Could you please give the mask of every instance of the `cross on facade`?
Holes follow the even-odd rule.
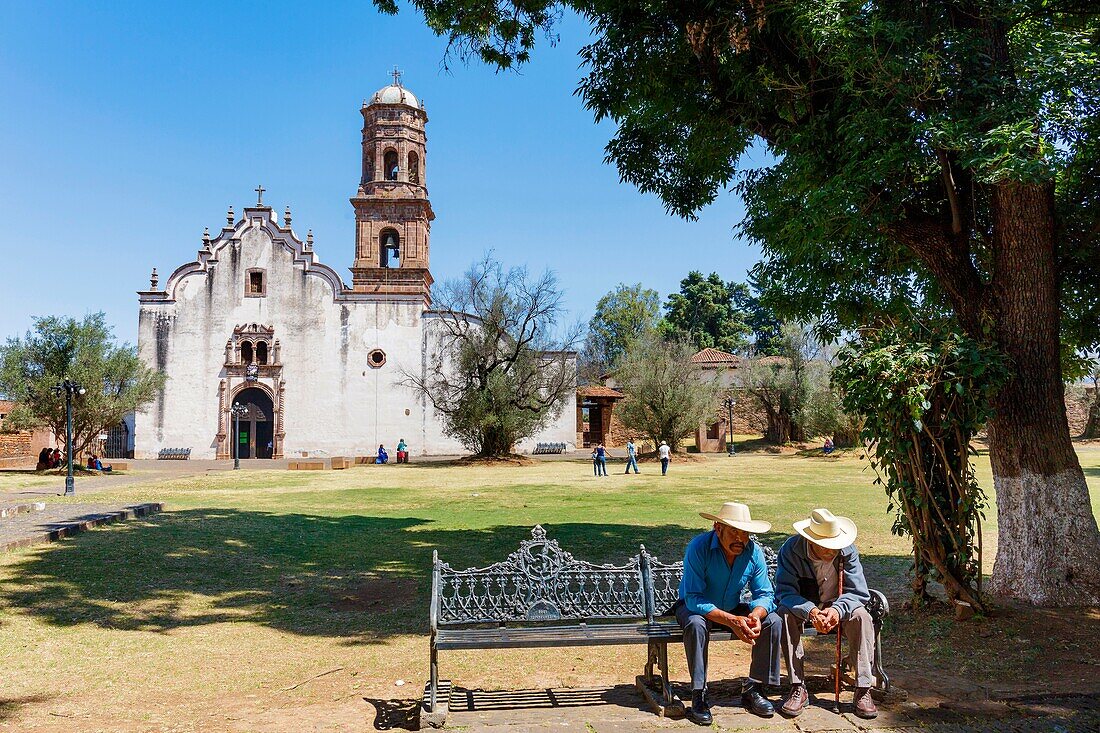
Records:
[[[258,193],[257,205],[262,205],[262,195],[265,191],[262,185],[258,185],[256,189],[253,189]]]
[[[403,72],[395,65],[391,74],[393,77],[395,87],[401,85],[400,79],[403,74]]]

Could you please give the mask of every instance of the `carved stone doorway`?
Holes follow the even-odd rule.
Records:
[[[283,411],[285,384],[283,380],[279,340],[274,338],[274,328],[260,324],[253,323],[236,326],[226,344],[224,369],[218,392],[219,415],[218,430],[216,438],[217,459],[232,459],[235,444],[242,446],[241,457],[282,458],[285,435],[283,427]],[[234,427],[230,409],[235,401],[249,408],[249,414],[242,416],[241,427],[245,442],[240,444],[241,435],[233,435]]]
[[[272,399],[264,390],[257,387],[251,387],[241,390],[232,401],[245,407],[245,411],[236,422],[239,431],[232,437],[239,449],[239,457],[243,459],[252,458],[268,459],[273,457],[274,439],[274,412]]]

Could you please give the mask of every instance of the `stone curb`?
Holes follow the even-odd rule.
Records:
[[[45,502],[34,502],[34,503],[14,505],[4,507],[0,507],[0,519],[12,517],[18,514],[29,513],[36,511],[43,511],[46,506]]]
[[[150,515],[163,510],[163,503],[144,503],[115,511],[98,513],[75,520],[55,522],[32,536],[10,541],[0,546],[0,552],[8,552],[38,544],[56,541],[102,525]]]

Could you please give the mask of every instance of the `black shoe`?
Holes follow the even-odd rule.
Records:
[[[706,696],[705,690],[692,690],[692,701],[691,705],[686,712],[686,716],[690,721],[699,725],[708,726],[712,724],[713,719]]]
[[[762,693],[761,686],[756,683],[750,682],[743,684],[741,700],[742,707],[755,714],[762,717],[769,718],[774,715],[774,708],[771,702],[770,703]]]

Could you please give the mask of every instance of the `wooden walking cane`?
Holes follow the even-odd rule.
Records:
[[[841,640],[843,627],[842,622],[838,612],[836,655],[835,678],[835,695],[834,712],[840,714],[840,701],[841,659]],[[839,566],[838,583],[838,598],[844,591],[844,571],[843,566]]]

